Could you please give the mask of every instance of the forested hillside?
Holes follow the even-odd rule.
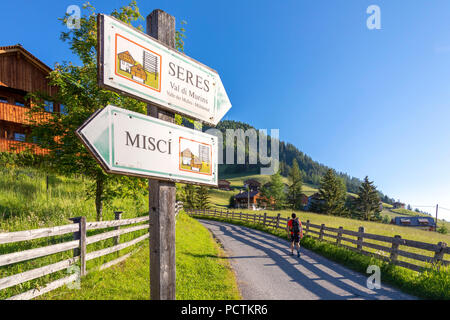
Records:
[[[280,141],[279,147],[280,149],[280,168],[282,176],[287,176],[289,170],[292,165],[293,159],[296,159],[303,175],[303,182],[318,186],[321,178],[325,174],[329,167],[314,160],[290,143]],[[248,144],[245,149],[246,159],[245,164],[223,164],[219,166],[219,172],[229,174],[242,172],[258,174],[260,169],[263,165],[259,164],[248,164]],[[226,129],[241,129],[245,131],[249,129],[257,129],[249,124],[237,121],[225,120],[219,123],[216,128],[222,131],[224,139],[223,146],[224,152],[226,147]],[[335,172],[339,177],[344,180],[348,192],[356,193],[362,181],[345,173],[339,172]],[[385,195],[380,194],[382,202],[393,204],[394,200]],[[270,151],[270,139],[268,139],[268,148]],[[237,162],[235,151],[235,163]],[[224,158],[225,160],[225,151]]]

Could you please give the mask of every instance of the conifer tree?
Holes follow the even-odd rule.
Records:
[[[201,186],[196,188],[196,192],[195,197],[196,201],[196,207],[199,209],[210,209],[209,188],[205,186]]]
[[[284,183],[282,182],[282,178],[279,171],[278,172],[272,175],[270,181],[270,185],[265,193],[267,194],[269,199],[271,198],[275,201],[274,208],[276,209],[280,209],[284,208],[286,201],[286,195],[284,189]]]
[[[381,218],[380,213],[381,212],[380,205],[380,199],[377,192],[376,188],[373,184],[373,181],[369,181],[368,176],[366,176],[362,184],[359,188],[358,197],[354,199],[353,211],[355,215],[361,219],[366,220],[378,220]]]
[[[302,191],[302,175],[297,162],[294,158],[292,166],[289,172],[289,178],[291,182],[288,193],[288,202],[292,209],[301,209],[302,205],[301,201]]]
[[[319,192],[320,206],[320,211],[327,214],[332,215],[337,215],[339,216],[346,215],[345,203],[346,199],[346,190],[345,185],[342,180],[335,175],[332,169],[329,169],[321,180]]]

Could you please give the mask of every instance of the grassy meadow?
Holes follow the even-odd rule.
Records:
[[[0,174],[0,232],[8,232],[71,224],[70,217],[86,216],[88,221],[95,221],[96,217],[94,199],[87,199],[87,190],[93,182],[81,177],[67,177],[59,175],[49,174],[49,187],[47,192],[45,171],[31,168],[3,167]],[[186,216],[180,216],[177,225],[177,291],[180,299],[239,299],[234,278],[225,260],[221,258],[223,254],[207,230],[194,220]],[[87,262],[88,276],[82,280],[82,290],[71,291],[66,288],[45,295],[42,299],[149,299],[148,280],[148,240],[125,249]],[[143,196],[137,200],[122,198],[114,199],[110,205],[104,206],[103,213],[103,220],[114,220],[114,210],[124,211],[122,219],[131,218],[148,214],[148,198]],[[71,250],[19,263],[0,267],[0,279],[9,276],[70,258],[74,255]],[[72,234],[9,244],[0,245],[0,255],[59,243],[72,240]],[[29,290],[39,288],[50,282],[68,275],[66,269],[47,276],[5,289],[0,291],[0,300]],[[140,248],[135,254],[117,266],[101,271],[95,271],[99,265]],[[87,245],[87,253],[114,245],[113,238]],[[126,242],[146,233],[146,229],[119,236],[121,242]],[[88,236],[114,229],[113,228],[88,231]]]
[[[234,275],[222,250],[208,231],[199,222],[182,213],[177,218],[176,247],[176,300],[235,300],[240,298]],[[142,300],[148,300],[150,296],[149,255],[148,241],[138,250],[138,252],[119,264],[102,271],[95,271],[87,275],[82,281],[80,290],[76,289],[60,288],[38,298],[42,300]]]

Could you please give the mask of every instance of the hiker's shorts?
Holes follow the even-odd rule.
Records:
[[[290,237],[291,242],[295,242],[296,243],[300,242],[300,234],[291,234],[291,239]]]

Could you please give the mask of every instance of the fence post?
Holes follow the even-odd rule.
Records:
[[[339,245],[341,245],[342,235],[343,227],[341,226],[340,225],[339,230],[337,236],[336,244]]]
[[[266,224],[267,214],[268,213],[264,212],[263,225],[264,227]]]
[[[310,220],[307,220],[306,225],[306,234],[309,234],[310,222]]]
[[[440,242],[437,244],[439,248],[437,252],[436,250],[433,260],[433,263],[438,263],[442,261],[444,257],[445,249],[447,247],[447,243],[443,242]]]
[[[115,216],[115,220],[120,220],[122,215],[123,211],[116,211],[114,212]],[[120,235],[119,235],[114,238],[114,244],[117,245],[120,243]],[[120,226],[118,226],[113,229],[118,230],[120,229]]]
[[[79,231],[73,233],[73,236],[74,240],[79,240],[79,247],[74,249],[73,251],[73,255],[74,257],[79,256],[80,262],[80,276],[82,276],[86,275],[86,217],[77,217],[75,218],[71,218],[70,220],[74,223],[79,224]]]
[[[360,226],[358,231],[359,233],[357,240],[358,242],[357,246],[357,250],[362,251],[362,250],[363,244],[362,246],[363,238],[364,238],[363,233],[365,232],[365,228],[362,226]]]
[[[277,216],[276,223],[276,227],[274,228],[278,229],[279,227],[280,218],[281,214],[279,213]]]
[[[321,241],[323,240],[324,230],[325,224],[321,224],[319,238],[320,242]]]
[[[240,212],[239,216],[239,220],[242,221],[242,212]]]
[[[396,261],[398,257],[398,249],[400,244],[401,236],[399,235],[395,235],[394,238],[391,249],[390,260],[392,261]]]

